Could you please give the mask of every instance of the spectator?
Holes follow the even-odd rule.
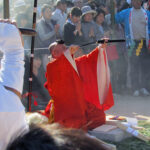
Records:
[[[73,7],[70,14],[68,19],[65,25],[64,26],[64,36],[65,44],[69,46],[69,45],[74,44],[75,44],[79,45],[81,42],[82,38],[81,25],[80,21],[80,17],[82,14],[82,10],[81,12],[80,8],[76,7]]]
[[[125,34],[126,36],[129,60],[128,75],[128,80],[129,82],[129,77],[131,77],[131,81],[128,85],[128,86],[132,91],[134,96],[138,96],[141,94],[146,96],[150,94],[147,90],[146,88],[148,87],[147,82],[149,78],[149,73],[150,55],[148,52],[148,47],[150,23],[150,14],[149,12],[144,10],[141,6],[142,4],[142,0],[132,0],[132,6],[134,7],[126,9],[116,14],[116,23],[120,23],[124,24],[125,30]]]
[[[105,13],[102,9],[98,9],[97,12],[97,14],[94,19],[98,27],[101,34],[101,39],[104,35],[104,30],[103,25],[105,18]]]
[[[0,22],[0,50],[3,52],[4,56],[2,60],[2,65],[0,71],[0,148],[1,150],[5,150],[7,145],[10,141],[10,140],[14,138],[17,132],[21,133],[24,131],[28,130],[28,126],[25,120],[25,111],[20,99],[21,99],[21,95],[23,86],[24,66],[24,50],[21,39],[20,35],[17,28],[14,25]]]
[[[64,25],[66,21],[67,17],[66,11],[67,7],[66,0],[57,0],[56,6],[56,10],[52,13],[52,19],[56,21],[57,25],[58,23],[60,27],[59,29],[59,33],[61,39],[63,37],[63,33]]]
[[[36,97],[36,101],[38,105],[35,105],[35,103],[34,99],[32,99],[32,103],[31,108],[32,111],[44,109],[46,106],[50,98],[48,93],[46,89],[43,86],[44,81],[45,83],[45,72],[43,66],[40,64],[42,64],[41,57],[39,54],[35,53],[34,55],[33,68],[33,73],[32,80],[33,78],[32,85],[32,92]],[[25,96],[29,89],[28,82],[27,82],[29,78],[30,68],[29,69],[30,63],[29,57],[30,56],[26,55],[25,60],[25,72],[24,79],[23,96],[24,94],[22,101],[24,105],[27,109],[28,105],[27,104],[28,100],[26,99],[29,98]]]
[[[32,28],[32,24],[33,22],[32,23],[33,19],[33,6],[31,5],[26,5],[26,10],[25,8],[24,14],[26,14],[28,19],[27,22],[27,26],[25,27],[29,28]]]
[[[24,27],[22,28],[27,27],[28,20],[28,16],[24,13],[18,13],[16,17],[16,19],[18,27]]]
[[[16,18],[17,14],[23,12],[24,13],[26,6],[26,4],[24,0],[17,0],[14,4],[14,16],[13,14],[12,18]]]
[[[111,24],[111,15],[109,11],[111,9],[108,8],[110,4],[110,3],[107,2],[107,5],[102,3],[103,4],[100,4],[99,8],[103,10],[105,13],[105,24],[108,26],[112,25]]]
[[[16,19],[18,27],[29,28],[28,26],[29,24],[28,25],[29,20],[28,15],[25,13],[18,13],[16,17]],[[31,48],[31,37],[27,36],[23,36],[24,44],[24,48],[26,49]]]
[[[92,8],[90,9],[96,10],[97,8],[97,2],[93,0],[90,1],[86,4]]]
[[[50,44],[56,40],[56,37],[58,33],[59,27],[59,25],[57,24],[51,19],[52,13],[50,6],[46,4],[44,4],[42,8],[42,18],[38,21],[37,26],[37,33],[36,42],[35,44],[37,48],[47,48],[49,45]],[[47,49],[44,49],[39,52],[42,53],[43,53],[42,58],[43,67],[45,68],[49,60],[48,59],[48,55],[49,53]]]
[[[92,10],[90,6],[85,6],[81,8],[82,12],[82,16],[81,25],[81,29],[83,36],[83,44],[92,42],[96,42],[99,38],[100,40],[101,35],[99,30],[97,26],[93,20],[93,18],[96,14],[96,11]],[[90,51],[96,47],[95,45],[92,45],[84,47],[84,51],[86,54],[90,52]]]
[[[74,4],[70,1],[66,1],[67,5],[67,10],[66,11],[67,15],[67,19],[69,14],[70,14],[71,10],[74,6]]]
[[[74,6],[81,8],[82,8],[83,4],[83,0],[72,0],[72,1],[74,4]]]

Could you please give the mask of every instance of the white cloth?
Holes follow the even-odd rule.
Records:
[[[6,90],[4,86],[7,86],[15,89],[21,93],[22,91],[23,84],[24,68],[24,49],[22,45],[20,36],[17,28],[13,25],[4,23],[0,23],[0,49],[3,53],[3,57],[1,65],[2,65],[0,71],[0,150],[5,150],[5,149],[11,138],[15,138],[15,137],[18,131],[20,135],[23,130],[28,130],[28,126],[25,120],[25,113],[24,108],[18,96],[12,92],[8,90]]]
[[[26,121],[24,115],[25,117],[25,112],[23,111],[19,112],[0,112],[0,150],[6,150],[7,145],[18,136],[28,131],[28,126],[26,125]]]

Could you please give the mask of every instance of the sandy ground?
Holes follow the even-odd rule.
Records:
[[[106,111],[106,114],[110,114],[118,116],[118,115],[121,116],[135,117],[139,119],[143,119],[150,120],[150,96],[148,97],[135,97],[127,95],[121,96],[123,95],[114,95],[115,104],[110,110]]]

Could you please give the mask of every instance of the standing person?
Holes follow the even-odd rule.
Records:
[[[90,130],[95,128],[105,123],[105,115],[104,111],[108,109],[113,106],[114,102],[113,103],[113,98],[111,86],[110,82],[109,71],[105,50],[105,45],[99,46],[90,53],[81,57],[79,57],[74,60],[72,56],[73,56],[74,52],[80,47],[76,46],[71,46],[70,49],[66,50],[66,45],[62,44],[53,43],[50,47],[51,52],[54,59],[54,61],[50,62],[47,66],[47,70],[46,75],[47,81],[45,85],[49,92],[54,102],[53,104],[48,106],[45,112],[51,114],[53,113],[48,111],[51,109],[51,106],[54,105],[54,122],[58,122],[66,127],[78,128],[82,128],[86,130]]]
[[[59,33],[61,39],[63,36],[63,32],[65,21],[66,23],[67,16],[66,12],[67,6],[66,0],[57,0],[56,5],[56,9],[52,14],[52,19],[56,21],[57,23],[58,25],[59,23],[60,28],[59,29]]]
[[[14,136],[15,136],[17,132],[21,133],[25,130],[28,130],[28,126],[25,120],[25,109],[22,104],[20,100],[21,100],[21,95],[23,86],[24,66],[24,50],[19,32],[17,28],[14,25],[0,22],[0,49],[3,53],[3,57],[1,65],[0,74],[0,148],[1,150],[5,150],[5,149],[7,145],[13,137]]]
[[[74,5],[75,6],[81,8],[83,7],[83,0],[72,0],[72,1]]]
[[[105,12],[101,9],[97,9],[97,14],[94,19],[98,27],[101,34],[101,38],[105,37],[104,36],[104,30],[103,25],[105,18]]]
[[[50,45],[49,44],[53,43],[56,39],[58,33],[59,27],[59,25],[55,23],[54,22],[51,18],[52,16],[52,12],[50,6],[46,4],[44,4],[42,8],[42,18],[38,21],[37,26],[37,31],[36,44],[35,44],[37,48],[46,48]],[[40,53],[44,53],[43,54],[42,57],[43,68],[44,67],[45,69],[48,62],[48,49],[44,49],[43,52],[42,51],[41,49]]]
[[[64,40],[66,44],[66,45],[71,46],[69,45],[74,44],[79,45],[81,42],[82,38],[81,25],[80,21],[80,17],[82,14],[82,10],[81,12],[80,8],[76,7],[73,7],[71,11],[68,19],[65,25],[64,26]]]
[[[100,35],[101,35],[99,30],[94,21],[93,22],[93,18],[96,14],[96,11],[91,9],[91,7],[89,6],[85,6],[81,8],[82,12],[82,16],[81,25],[81,29],[83,36],[83,41],[82,39],[83,44],[93,42],[95,42],[100,39]],[[89,45],[91,46],[87,46],[83,48],[86,54],[87,54],[93,49],[97,46],[94,45]]]
[[[150,26],[150,13],[142,8],[141,6],[142,4],[142,0],[131,0],[133,8],[129,8],[117,13],[115,17],[116,23],[120,23],[124,24],[125,29],[126,43],[128,50],[128,59],[129,57],[128,63],[129,61],[128,70],[128,77],[131,77],[131,81],[130,86],[128,83],[128,87],[130,87],[132,91],[134,96],[138,96],[141,94],[146,96],[150,94],[147,90],[146,88],[148,87],[147,82],[149,78],[149,73],[150,55],[148,51],[149,34]]]

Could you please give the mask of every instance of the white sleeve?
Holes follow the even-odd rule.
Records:
[[[0,77],[0,82],[2,85],[10,87],[15,89],[20,92],[22,92],[23,85],[24,67],[24,49],[22,45],[21,38],[18,29],[13,25],[5,23],[0,23],[0,49],[3,53],[4,54],[3,57],[1,64]]]
[[[0,112],[0,150],[6,150],[6,148],[9,142],[10,142],[16,138],[18,136],[23,134],[23,133],[28,131],[29,129],[28,125],[27,124],[25,118],[25,112],[23,111],[21,112]]]

